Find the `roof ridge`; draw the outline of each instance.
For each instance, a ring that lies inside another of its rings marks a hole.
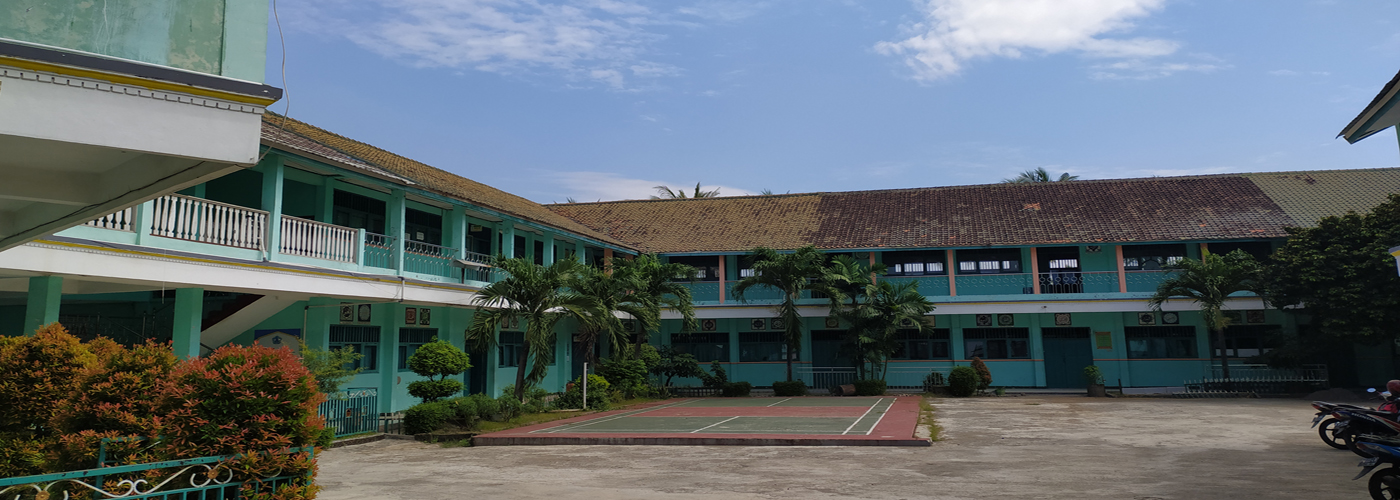
[[[694,198],[643,199],[629,199],[606,201],[550,203],[541,205],[548,207],[561,206],[595,205],[602,204],[635,203],[693,202],[700,202],[712,200],[757,199],[773,199],[804,196],[811,196],[825,194],[825,192],[810,192],[806,193],[789,193],[766,195],[743,195]]]

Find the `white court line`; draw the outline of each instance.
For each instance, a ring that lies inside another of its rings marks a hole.
[[[881,398],[863,413],[862,416],[852,423],[841,435],[845,435],[857,424],[864,419],[866,415],[883,401],[883,398]]]
[[[770,407],[775,406],[784,402],[792,399],[793,398],[788,398],[783,400],[782,400],[766,406]]]
[[[689,432],[691,433],[696,433],[721,424],[741,417],[736,416],[716,423],[694,431]]]
[[[880,416],[877,420],[865,434],[869,436],[882,420],[884,416],[888,414],[888,412],[892,407],[893,403],[898,399],[892,399],[891,404],[882,412]]]
[[[643,413],[659,409],[672,407],[681,405],[696,401],[693,399],[674,403],[621,414],[606,418],[585,421],[572,424],[566,424],[555,428],[543,429],[529,432],[531,433],[554,433],[566,430],[571,430],[599,423],[618,419]]]

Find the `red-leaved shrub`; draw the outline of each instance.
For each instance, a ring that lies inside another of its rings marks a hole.
[[[97,356],[97,362],[80,372],[74,392],[58,403],[51,425],[60,436],[56,460],[62,470],[75,470],[95,467],[100,443],[103,438],[125,438],[108,442],[105,465],[117,465],[151,462],[163,459],[155,443],[137,440],[160,435],[155,418],[161,388],[179,361],[169,343],[147,342],[129,349],[106,338],[97,338],[86,345]]]
[[[33,337],[0,337],[0,403],[0,433],[32,433],[41,437],[53,434],[48,424],[56,411],[55,403],[74,394],[80,373],[96,362],[96,357],[75,337],[71,335],[57,322],[38,329]]]

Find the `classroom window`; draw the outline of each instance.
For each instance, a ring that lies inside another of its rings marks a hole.
[[[1123,265],[1125,270],[1135,270],[1148,271],[1165,269],[1178,263],[1186,257],[1186,248],[1184,244],[1159,244],[1155,245],[1123,245]]]
[[[923,275],[943,275],[947,273],[945,264],[946,252],[938,251],[914,251],[910,252],[885,252],[880,259],[888,266],[888,274],[912,276]]]
[[[987,249],[985,250],[963,250],[957,252],[959,272],[963,274],[984,274],[1021,273],[1021,253],[1019,249]]]
[[[405,209],[405,232],[404,236],[406,241],[414,241],[436,245],[442,245],[442,215],[411,209]]]
[[[718,281],[720,277],[719,274],[719,256],[673,256],[668,259],[669,263],[683,264],[695,268],[697,272],[697,280],[702,281]],[[688,278],[677,276],[671,278],[675,281],[689,281]]]
[[[895,335],[895,349],[890,359],[926,360],[935,359],[946,359],[950,357],[949,341],[950,335],[950,329],[942,329],[926,328],[922,330],[905,329],[897,331]]]
[[[385,223],[386,203],[381,200],[357,194],[339,190],[335,190],[333,196],[333,204],[332,223],[337,225],[364,230],[372,233],[385,234]]]
[[[350,346],[356,353],[362,355],[359,360],[344,365],[344,369],[349,370],[359,369],[363,372],[377,372],[378,352],[380,340],[380,327],[376,326],[330,325],[329,342],[331,349],[339,349]]]
[[[698,362],[707,363],[714,361],[729,362],[729,337],[727,332],[698,332],[696,333],[676,333],[671,336],[671,346],[677,351],[691,354]]]
[[[1136,327],[1125,327],[1125,337],[1127,342],[1129,359],[1193,358],[1197,358],[1197,334],[1194,326],[1138,326]]]
[[[783,332],[740,332],[739,337],[740,362],[785,361],[784,356],[788,351],[788,347],[783,338]],[[796,355],[792,359],[797,360]]]
[[[398,360],[398,371],[409,371],[408,364],[408,360],[421,345],[431,342],[437,337],[437,328],[400,328],[399,333]]]
[[[1248,358],[1261,355],[1270,351],[1276,346],[1282,327],[1278,325],[1230,325],[1225,332],[1225,340],[1227,352],[1230,357]],[[1219,348],[1213,347],[1216,356],[1219,356]]]
[[[524,347],[524,332],[515,332],[501,331],[498,344],[498,358],[500,367],[515,367],[519,365],[520,361],[520,355],[523,351]]]
[[[971,328],[963,330],[965,346],[965,357],[969,359],[975,357],[983,359],[1030,359],[1029,346],[1029,328]]]

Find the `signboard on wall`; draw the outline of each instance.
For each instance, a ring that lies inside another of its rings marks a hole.
[[[295,353],[299,353],[300,349],[300,345],[301,329],[269,329],[267,330],[255,330],[254,335],[254,344],[271,348],[286,348]]]
[[[1095,338],[1095,344],[1097,349],[1104,349],[1109,350],[1113,349],[1112,334],[1111,332],[1095,332],[1094,336]]]

